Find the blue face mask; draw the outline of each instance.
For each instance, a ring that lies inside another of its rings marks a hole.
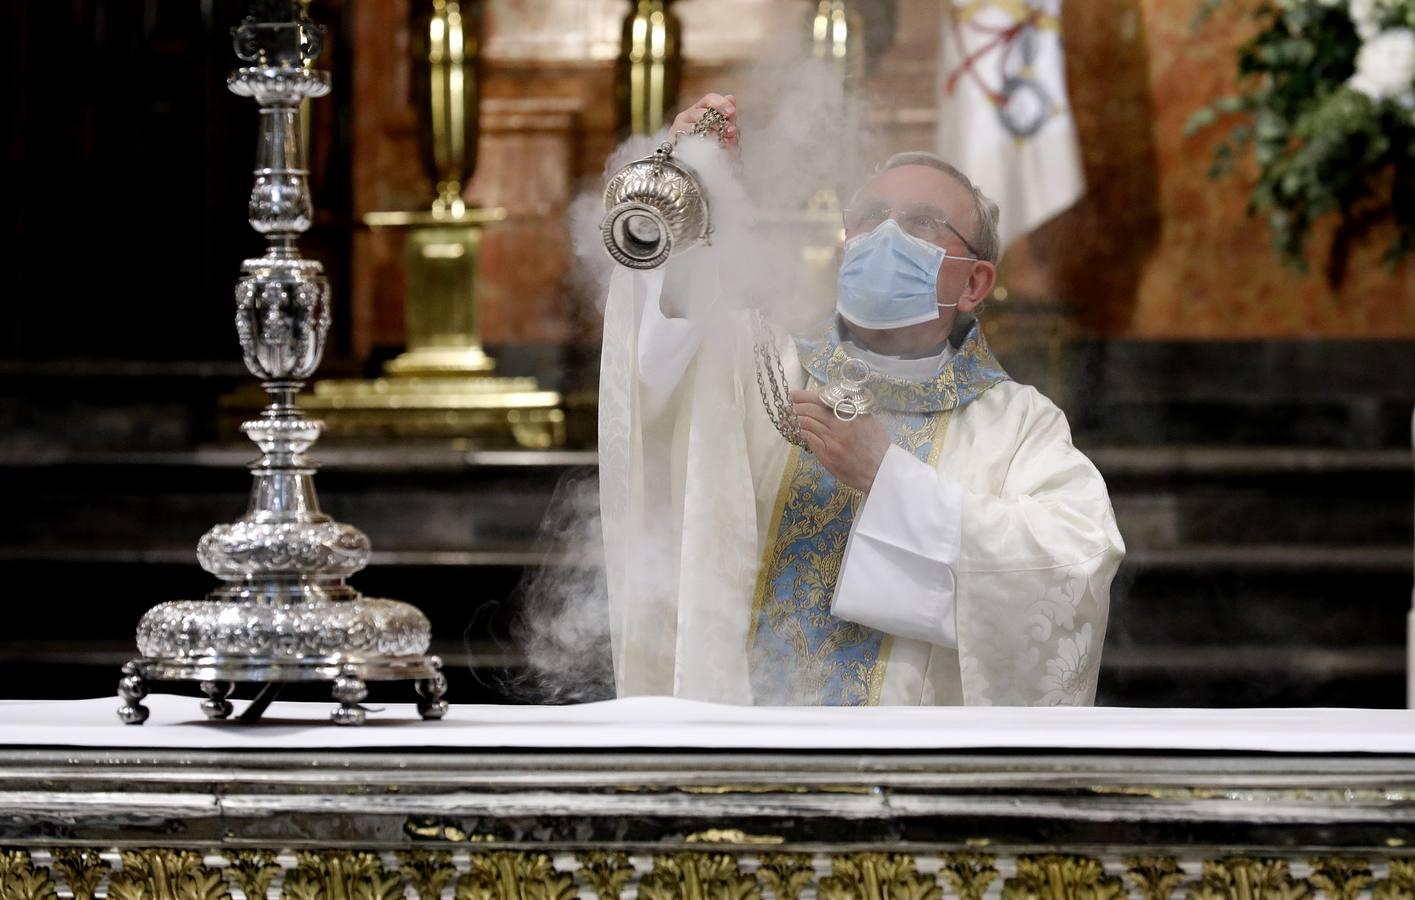
[[[866,329],[885,329],[903,327],[938,319],[937,282],[941,264],[950,256],[944,248],[904,233],[891,217],[869,232],[846,241],[837,279],[837,311],[850,323]],[[967,260],[972,257],[952,257]]]

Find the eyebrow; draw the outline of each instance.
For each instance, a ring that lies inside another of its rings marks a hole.
[[[945,210],[935,205],[924,202],[918,202],[902,207],[903,211],[914,213],[923,212],[931,215],[946,222],[950,219]]]
[[[866,198],[857,203],[845,208],[845,212],[886,209],[890,208],[889,204],[883,200],[878,198]]]
[[[883,209],[888,209],[913,213],[923,212],[944,220],[950,219],[945,210],[938,206],[925,202],[916,202],[901,206],[895,206],[880,198],[870,198],[846,208],[845,212],[854,212],[877,211]]]

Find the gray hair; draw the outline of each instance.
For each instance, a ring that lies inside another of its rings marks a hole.
[[[892,155],[878,167],[877,173],[904,166],[917,165],[933,168],[943,172],[970,192],[974,206],[974,236],[971,242],[979,257],[993,264],[998,263],[1001,253],[999,230],[999,206],[986,196],[963,172],[941,157],[927,151],[908,151]]]

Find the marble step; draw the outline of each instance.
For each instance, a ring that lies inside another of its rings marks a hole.
[[[1108,646],[1116,648],[1163,646],[1213,647],[1231,641],[1271,647],[1290,643],[1327,648],[1403,646],[1404,617],[1411,603],[1410,549],[1397,546],[1344,548],[1271,546],[1251,548],[1199,547],[1177,552],[1132,552],[1113,583]],[[101,639],[128,633],[147,609],[163,600],[201,597],[218,583],[198,567],[189,551],[141,551],[97,556],[83,549],[16,550],[0,549],[0,565],[14,584],[30,585],[37,602],[13,602],[7,606],[7,633],[45,640],[73,636]],[[466,553],[432,552],[387,553],[350,581],[367,595],[392,597],[415,604],[431,618],[435,635],[451,638],[468,632],[474,637],[504,634],[509,617],[518,609],[525,579],[539,565],[583,564],[584,559],[548,558],[534,547],[500,547]]]
[[[1298,644],[1258,646],[1233,643],[1220,647],[1162,646],[1140,649],[1106,646],[1096,700],[1100,705],[1161,707],[1354,706],[1397,708],[1405,705],[1405,656],[1403,648],[1315,648]],[[121,666],[136,654],[131,639],[0,640],[0,699],[41,698],[79,698],[112,695]],[[494,640],[435,640],[431,650],[443,659],[452,702],[522,703],[535,699],[514,687],[514,676],[523,669],[522,657]],[[381,702],[406,699],[407,685],[374,685],[372,701]],[[295,689],[299,699],[327,700],[328,687]],[[163,691],[196,695],[192,685],[163,685]],[[237,697],[248,697],[254,689],[242,686]]]
[[[1411,568],[1414,553],[1402,545],[1205,545],[1128,549],[1124,567],[1163,575],[1182,573],[1240,574],[1254,571],[1268,574],[1345,572],[1368,574],[1404,573]],[[479,546],[460,550],[403,550],[373,551],[369,571],[380,568],[427,568],[528,567],[596,564],[600,558],[593,549],[581,546],[552,548],[534,543]],[[41,545],[0,547],[0,563],[197,566],[196,549],[185,547],[102,548]]]
[[[1314,647],[1301,644],[1251,645],[1236,639],[1214,646],[1163,645],[1129,649],[1107,642],[1097,694],[1098,705],[1162,707],[1359,707],[1401,708],[1406,706],[1406,654],[1403,646],[1335,648]]]
[[[1415,392],[1415,341],[1278,340],[1260,341],[1085,340],[1066,341],[1061,365],[1054,366],[1051,346],[1025,346],[1003,353],[1002,362],[1019,381],[1036,384],[1064,405],[1078,433],[1091,443],[1130,444],[1184,443],[1350,447],[1409,449]],[[61,360],[48,362],[0,360],[0,452],[58,445],[102,449],[190,449],[217,434],[219,398],[252,381],[234,356],[228,361]],[[585,387],[596,383],[597,351],[591,346],[516,345],[491,348],[502,374],[535,376],[550,388]],[[992,313],[1000,319],[1041,320],[1045,334],[1066,321],[1055,302],[1029,301],[999,305]],[[330,358],[321,369],[321,377],[359,377],[377,369],[376,359],[363,367]]]
[[[1074,343],[1066,356],[1063,401],[1079,434],[1114,444],[1174,444],[1315,445],[1339,448],[1410,449],[1412,410],[1415,405],[1415,341],[1283,340],[1251,341],[1168,341],[1087,339]]]
[[[1123,532],[1132,550],[1205,544],[1381,544],[1407,542],[1415,531],[1415,480],[1409,450],[1163,446],[1135,447],[1098,446],[1087,450],[1106,477]],[[250,478],[241,468],[254,454],[240,446],[165,453],[83,453],[52,449],[42,453],[0,455],[0,486],[15,514],[0,520],[0,546],[66,545],[108,550],[191,546],[214,523],[232,520],[243,512]],[[323,448],[317,456],[325,465],[317,479],[324,509],[368,532],[377,550],[467,551],[485,545],[533,541],[560,480],[593,477],[593,451],[495,453],[413,446],[407,447]]]
[[[122,665],[137,655],[132,639],[60,639],[17,641],[0,639],[0,699],[77,699],[114,695]],[[521,669],[521,661],[488,640],[470,645],[459,640],[435,640],[429,651],[442,659],[450,687],[449,700],[458,703],[497,703],[516,702],[518,698],[505,681]],[[407,683],[370,682],[370,703],[407,702],[412,699],[412,687]],[[287,685],[281,699],[324,701],[330,699],[329,685]],[[159,688],[162,692],[198,696],[195,684],[163,682]],[[250,699],[257,688],[244,684],[237,689],[236,699]]]

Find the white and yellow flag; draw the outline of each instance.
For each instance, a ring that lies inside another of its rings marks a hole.
[[[999,205],[1002,248],[1074,203],[1084,191],[1084,180],[1076,132],[1068,101],[1060,30],[1061,0],[944,0],[937,137],[939,154],[962,170]]]

